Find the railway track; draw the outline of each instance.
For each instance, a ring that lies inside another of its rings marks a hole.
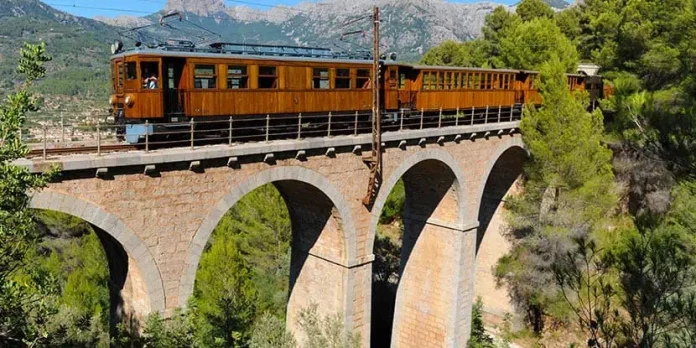
[[[89,146],[66,148],[49,148],[45,150],[46,156],[73,154],[107,152],[117,152],[137,150],[139,149],[136,145],[120,144],[114,144],[110,145],[102,145],[98,148],[97,146]],[[32,149],[27,157],[41,157],[44,153],[44,149]]]

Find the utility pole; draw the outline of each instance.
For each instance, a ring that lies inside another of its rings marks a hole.
[[[369,165],[371,172],[367,194],[363,199],[363,205],[368,206],[373,204],[381,182],[382,169],[381,126],[380,89],[380,81],[379,77],[380,67],[380,15],[378,7],[374,7],[373,14],[373,61],[372,96],[373,100],[372,107],[372,140],[371,157],[362,159]]]

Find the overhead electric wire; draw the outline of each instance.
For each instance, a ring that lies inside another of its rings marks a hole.
[[[55,3],[45,2],[46,5],[57,7],[71,8],[86,9],[95,10],[108,11],[121,12],[130,13],[149,14],[153,13],[148,11],[143,11],[128,9],[111,8],[99,7],[85,6],[73,4]]]

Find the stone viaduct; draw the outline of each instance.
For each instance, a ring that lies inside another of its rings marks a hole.
[[[152,311],[167,313],[183,305],[192,294],[199,260],[209,238],[222,216],[246,194],[267,183],[275,184],[284,199],[291,215],[293,232],[288,319],[291,330],[298,310],[314,302],[323,313],[342,313],[346,327],[360,333],[365,347],[369,346],[370,333],[373,248],[379,217],[387,196],[401,177],[406,187],[405,222],[401,262],[401,278],[397,292],[391,347],[464,347],[470,333],[471,306],[476,292],[484,297],[486,310],[494,314],[511,310],[505,292],[495,288],[491,267],[506,250],[506,242],[497,228],[502,200],[518,177],[526,154],[518,131],[519,122],[500,123],[384,133],[383,182],[373,207],[365,207],[362,203],[370,174],[359,153],[370,150],[371,135],[346,136],[204,147],[196,149],[175,149],[92,155],[75,155],[37,160],[25,159],[18,162],[35,173],[57,165],[61,176],[42,191],[33,193],[32,208],[64,212],[83,219],[96,227],[109,259],[113,288],[120,294],[116,309],[141,318]]]

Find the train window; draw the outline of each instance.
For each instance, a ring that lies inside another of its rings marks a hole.
[[[399,75],[399,89],[405,89],[406,87],[406,74],[402,73],[400,74]]]
[[[451,73],[449,72],[443,72],[442,74],[444,75],[443,80],[444,78],[444,83],[443,88],[446,89],[451,89],[450,86],[452,81],[451,78]]]
[[[278,87],[277,80],[277,68],[268,66],[259,66],[258,87],[260,89],[274,89]]]
[[[351,88],[351,84],[350,69],[336,69],[335,86],[336,89],[349,89]]]
[[[456,73],[455,74],[455,79],[454,88],[456,89],[460,89],[461,87],[461,85],[462,73],[458,72]]]
[[[215,65],[194,65],[194,88],[199,89],[215,89],[216,87],[217,76],[216,73]]]
[[[313,68],[313,89],[329,89],[330,87],[329,73],[329,69],[325,68]]]
[[[244,89],[248,88],[248,81],[247,66],[228,66],[227,79],[227,89]]]
[[[425,90],[429,90],[430,88],[430,73],[428,72],[422,72],[423,76],[422,89]]]
[[[141,65],[141,69],[142,87],[145,89],[155,89],[159,88],[159,63],[155,62],[141,62],[140,67]]]
[[[438,72],[436,73],[437,83],[436,88],[439,89],[443,89],[444,87],[444,77],[442,72]]]
[[[135,80],[137,79],[137,75],[136,64],[135,62],[130,62],[125,64],[126,76],[127,80]]]
[[[368,89],[371,87],[370,84],[370,70],[368,69],[358,69],[357,72],[356,83],[357,81],[357,87],[363,89]]]

